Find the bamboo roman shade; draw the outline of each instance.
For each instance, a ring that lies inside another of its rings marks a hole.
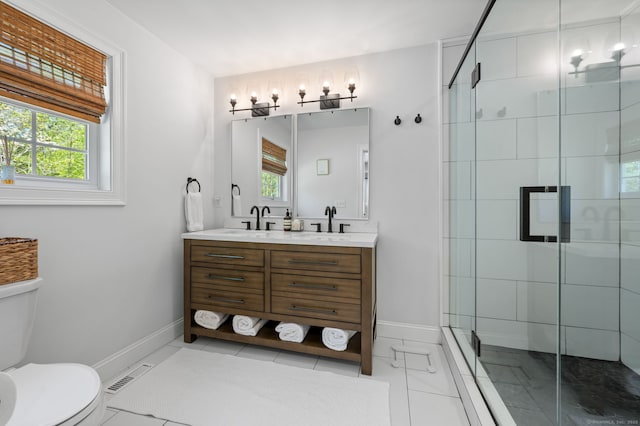
[[[106,56],[92,48],[20,11],[0,1],[0,95],[97,123],[106,109],[104,90],[106,83]]]
[[[287,170],[286,163],[286,149],[283,148],[275,144],[264,138],[262,138],[262,170],[282,176],[286,174]]]

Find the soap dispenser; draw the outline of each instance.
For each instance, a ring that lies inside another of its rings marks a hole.
[[[283,219],[283,230],[286,231],[291,231],[292,223],[292,218],[288,209],[287,208],[285,217]]]

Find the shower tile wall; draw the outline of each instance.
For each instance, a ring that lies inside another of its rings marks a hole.
[[[556,351],[557,296],[557,244],[519,242],[519,186],[556,185],[558,181],[558,105],[556,60],[557,46],[556,32],[542,32],[477,40],[476,59],[482,63],[482,81],[476,90],[476,158],[477,200],[473,200],[473,147],[459,145],[462,138],[473,142],[474,132],[473,123],[461,124],[472,107],[466,99],[458,99],[455,116],[450,121],[445,104],[445,153],[447,136],[456,155],[445,159],[445,169],[451,173],[455,189],[445,208],[455,213],[448,241],[461,255],[451,273],[453,294],[460,301],[458,313],[473,312],[473,300],[466,300],[462,292],[471,288],[470,295],[477,297],[477,330],[484,343],[515,348],[552,352]],[[620,359],[619,345],[618,202],[618,156],[619,92],[617,81],[586,82],[584,75],[572,76],[563,64],[563,103],[560,107],[562,124],[562,182],[572,189],[572,243],[564,245],[562,256],[562,353],[609,360]],[[587,40],[593,52],[581,65],[603,61],[605,35],[619,30],[619,21],[594,25],[574,26],[568,33],[567,40]],[[445,46],[443,50],[443,79],[446,84],[463,49],[459,46]],[[474,203],[477,209],[477,287],[474,295],[472,275],[475,267],[473,253]],[[640,125],[640,107],[640,103],[628,107],[629,119]],[[629,324],[627,338],[640,348],[640,331]],[[633,260],[638,260],[640,233],[629,232],[635,239]],[[561,58],[569,58],[574,47],[565,43]],[[640,142],[636,138],[634,147],[637,160],[640,153]],[[628,200],[639,213],[640,199]],[[636,278],[634,297],[640,297],[640,287]],[[443,100],[449,96],[446,85],[443,89]],[[542,224],[548,228],[555,229],[555,223]],[[552,203],[549,214],[556,214]]]
[[[640,195],[639,189],[622,185],[621,202],[621,351],[622,361],[640,375],[640,315],[639,311],[640,301]],[[640,66],[640,14],[640,6],[623,18],[621,28],[622,40],[626,46],[635,46],[622,59],[622,66],[634,65],[637,67],[624,67],[621,72],[621,162],[623,171],[626,163],[640,163]]]

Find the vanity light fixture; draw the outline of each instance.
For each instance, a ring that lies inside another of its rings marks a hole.
[[[581,49],[577,49],[572,52],[570,63],[574,67],[574,71],[576,74],[576,79],[577,77],[578,68],[583,59],[583,52]]]
[[[235,115],[235,112],[243,111],[252,111],[252,117],[256,117],[269,116],[270,110],[271,108],[276,109],[280,106],[277,102],[279,98],[279,92],[275,87],[272,92],[271,98],[275,104],[271,105],[267,102],[258,103],[258,98],[256,92],[251,93],[250,99],[252,106],[249,108],[240,109],[236,109],[235,107],[237,103],[237,98],[235,94],[230,95],[230,102],[232,109],[228,111]]]
[[[625,54],[625,44],[621,42],[614,44],[612,51],[611,58],[619,64],[622,58]]]
[[[327,81],[323,82],[322,92],[325,94],[319,97],[319,99],[315,100],[303,101],[306,94],[306,89],[303,83],[301,84],[298,91],[301,101],[297,103],[302,106],[307,103],[320,102],[320,109],[334,109],[340,107],[340,100],[345,99],[350,99],[352,103],[357,96],[352,95],[356,88],[355,80],[351,78],[348,82],[348,88],[350,95],[342,98],[339,93],[330,94],[330,83]]]

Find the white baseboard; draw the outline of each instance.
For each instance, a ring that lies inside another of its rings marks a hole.
[[[440,327],[428,326],[413,324],[377,320],[377,336],[398,339],[403,339],[434,344],[442,344]]]
[[[147,355],[151,353],[174,340],[183,333],[183,319],[181,318],[173,322],[102,360],[92,366],[98,373],[102,381],[104,382],[114,377],[119,373],[128,368]]]

